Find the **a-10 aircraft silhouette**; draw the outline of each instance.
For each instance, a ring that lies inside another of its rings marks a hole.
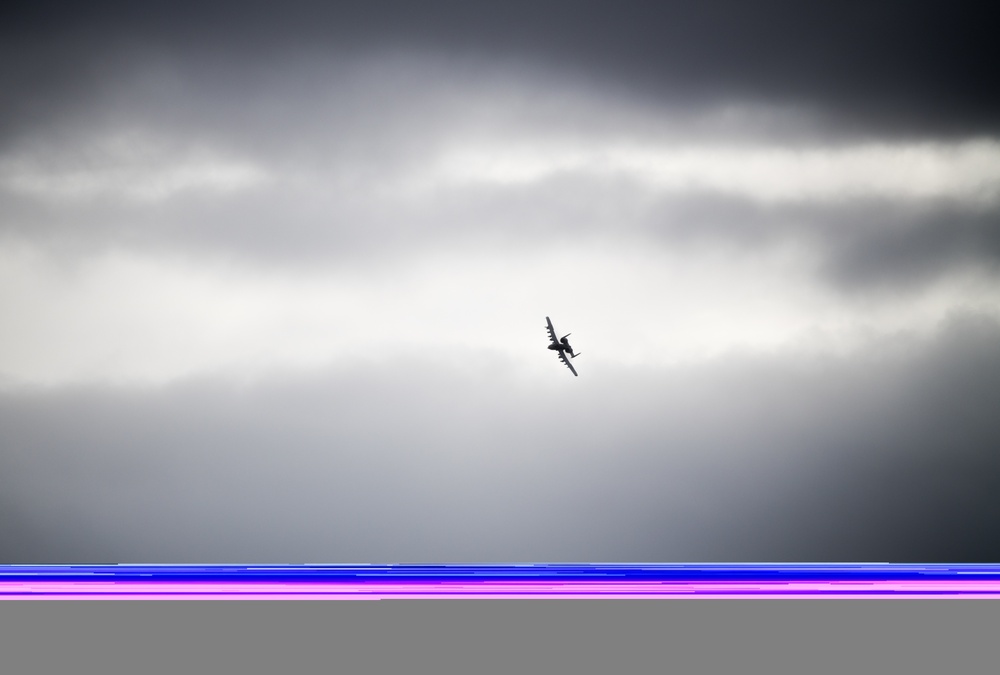
[[[549,317],[546,317],[547,329],[550,341],[548,349],[556,351],[560,360],[570,369],[574,376],[578,375],[575,369],[571,363],[566,357],[567,351],[572,359],[580,355],[574,352],[567,339],[570,333],[560,339],[556,339],[556,334],[552,323]]]

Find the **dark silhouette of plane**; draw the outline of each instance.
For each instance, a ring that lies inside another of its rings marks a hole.
[[[560,339],[556,339],[556,334],[552,323],[549,317],[546,317],[547,329],[550,341],[548,349],[556,351],[560,360],[570,369],[574,376],[578,375],[574,367],[566,357],[567,351],[572,359],[580,354],[574,352],[567,339],[570,333]]]

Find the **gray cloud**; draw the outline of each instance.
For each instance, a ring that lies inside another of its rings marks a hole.
[[[953,198],[913,202],[864,197],[826,203],[810,201],[770,204],[712,190],[659,191],[626,174],[597,175],[569,169],[529,182],[442,185],[428,191],[408,191],[406,180],[424,175],[414,166],[421,154],[401,147],[372,158],[356,150],[330,149],[326,166],[309,167],[298,181],[293,173],[318,161],[319,152],[305,158],[271,157],[269,169],[290,172],[231,192],[193,187],[158,203],[101,194],[84,199],[37,196],[7,190],[1,231],[16,239],[35,242],[53,250],[97,252],[109,247],[242,257],[256,263],[301,266],[439,250],[455,247],[506,244],[515,250],[553,245],[570,237],[646,239],[664,248],[714,249],[758,253],[789,243],[804,246],[818,259],[817,279],[846,291],[885,289],[914,293],[956,271],[971,269],[995,273],[1000,227],[995,206],[971,206]],[[379,128],[352,129],[351,124],[333,135],[379,134]],[[252,163],[260,150],[251,142],[247,161]]]
[[[973,213],[959,201],[919,204],[880,202],[878,198],[768,206],[706,188],[665,195],[625,173],[595,174],[571,167],[528,183],[444,185],[427,194],[407,193],[406,181],[433,173],[437,155],[450,145],[461,147],[478,136],[543,141],[555,131],[563,138],[610,140],[629,135],[641,140],[716,142],[773,141],[778,149],[821,139],[827,130],[817,119],[807,122],[785,109],[741,110],[730,119],[687,105],[654,105],[637,98],[607,98],[599,87],[575,85],[543,71],[500,67],[481,61],[457,67],[442,58],[338,58],[320,54],[283,55],[266,68],[231,64],[207,54],[205,66],[196,58],[138,53],[134,63],[109,65],[87,105],[70,105],[53,113],[61,120],[9,139],[11,158],[28,157],[28,166],[12,165],[8,173],[37,175],[69,190],[76,175],[160,184],[207,148],[224,167],[262,167],[272,179],[232,193],[193,188],[152,204],[98,191],[84,199],[6,191],[2,229],[22,236],[59,241],[212,248],[258,256],[352,255],[368,246],[429,246],[467,234],[533,239],[551,234],[622,231],[645,224],[672,244],[705,237],[751,245],[801,232],[830,247],[832,277],[867,279],[878,275],[864,270],[906,268],[908,258],[990,255],[995,210]],[[888,264],[865,266],[865,254]],[[924,269],[923,258],[910,265]]]
[[[891,338],[852,360],[743,358],[663,371],[596,368],[571,388],[520,383],[492,365],[462,375],[435,362],[400,364],[393,370],[360,366],[306,377],[280,377],[242,385],[204,379],[146,391],[87,387],[49,391],[7,390],[0,404],[0,473],[6,513],[3,561],[245,561],[249,562],[473,560],[738,560],[742,559],[983,560],[994,556],[996,447],[1000,432],[994,417],[1000,374],[1000,325],[974,316],[954,320],[930,343]]]
[[[994,422],[1000,373],[997,324],[973,316],[957,317],[921,357],[922,365],[914,368],[908,359],[899,359],[892,368],[871,373],[870,388],[855,393],[873,407],[864,424],[847,418],[837,432],[821,444],[836,462],[818,462],[772,497],[765,511],[737,517],[733,529],[765,534],[748,545],[750,559],[851,561],[856,560],[949,562],[960,561],[993,562],[1000,553],[996,537],[999,427]]]
[[[995,254],[996,206],[969,209],[960,196],[914,204],[864,196],[824,203],[763,204],[706,187],[665,194],[627,174],[569,167],[528,182],[442,185],[423,193],[406,183],[434,173],[439,153],[484,137],[503,143],[510,138],[543,143],[555,132],[565,139],[611,141],[626,135],[644,141],[772,142],[777,149],[822,142],[833,127],[820,107],[796,118],[795,108],[741,108],[730,116],[687,100],[651,100],[640,92],[610,91],[601,82],[575,80],[539,66],[491,62],[483,55],[458,64],[444,56],[399,49],[382,54],[303,48],[237,64],[231,56],[198,45],[186,54],[132,46],[130,60],[98,59],[82,80],[35,77],[10,68],[19,105],[32,105],[35,83],[47,114],[25,114],[21,131],[6,137],[10,161],[27,160],[7,167],[7,175],[48,180],[50,193],[26,193],[7,186],[1,231],[57,247],[92,249],[112,245],[211,251],[293,263],[441,246],[469,238],[534,245],[545,238],[608,233],[653,235],[670,247],[698,240],[747,247],[794,239],[818,248],[826,278],[845,288],[922,281],[965,264],[990,268]],[[101,179],[139,191],[163,191],[192,171],[263,171],[267,179],[232,192],[195,186],[153,204],[99,189]],[[79,187],[81,175],[92,188],[82,199],[63,194]],[[8,49],[43,49],[24,37]],[[64,88],[69,98],[61,103],[54,97]],[[201,169],[207,151],[214,165]]]
[[[1000,213],[993,211],[982,213],[969,213],[945,208],[915,215],[873,213],[857,220],[861,223],[872,222],[869,228],[857,227],[832,250],[827,265],[828,273],[839,286],[851,289],[871,287],[918,290],[928,282],[957,269],[972,268],[991,274],[996,274],[1000,260]]]
[[[728,248],[734,251],[761,251],[794,241],[814,251],[818,262],[817,279],[847,293],[888,291],[905,294],[922,293],[930,284],[957,272],[972,270],[995,276],[1000,258],[1000,215],[995,208],[971,209],[964,204],[940,200],[922,204],[894,204],[888,201],[866,199],[830,205],[805,204],[761,205],[737,197],[709,193],[662,200],[639,219],[641,230],[666,246]]]

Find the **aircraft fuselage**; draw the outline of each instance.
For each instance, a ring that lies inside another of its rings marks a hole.
[[[548,349],[561,352],[562,353],[568,353],[571,357],[575,357],[575,355],[572,348],[564,337],[561,342],[550,343]]]

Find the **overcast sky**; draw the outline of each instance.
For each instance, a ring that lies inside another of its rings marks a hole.
[[[23,3],[0,21],[0,562],[981,561],[1000,559],[1000,105],[997,44],[979,4],[956,2],[562,2],[227,2]],[[577,379],[546,348],[545,316],[574,341]]]

